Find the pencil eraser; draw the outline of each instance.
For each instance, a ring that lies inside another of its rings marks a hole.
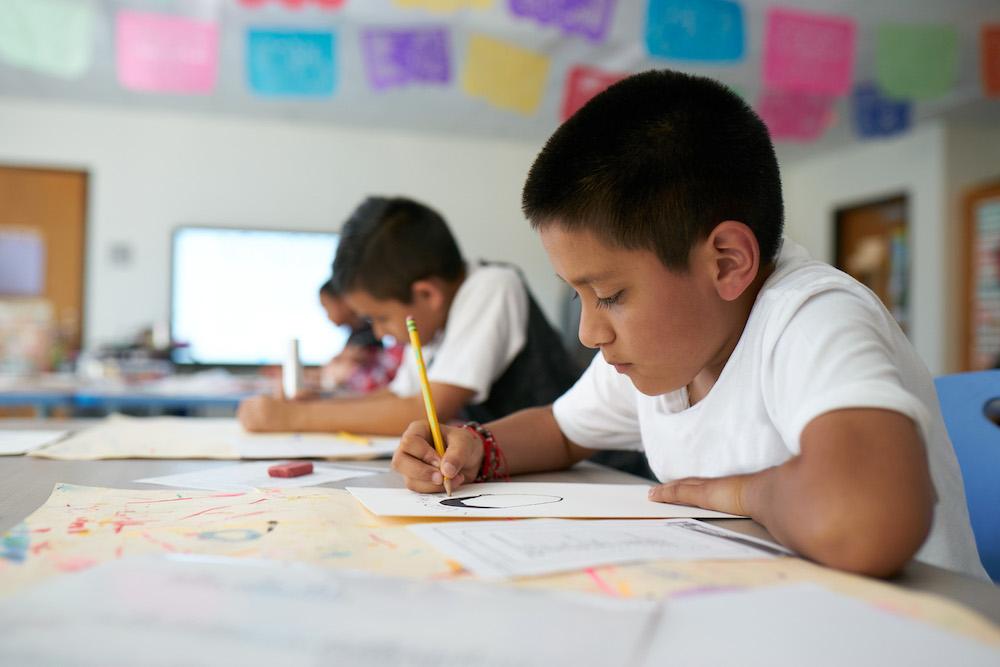
[[[306,461],[299,461],[297,462],[289,462],[275,465],[268,467],[268,475],[274,477],[291,478],[311,474],[314,470],[312,462]]]

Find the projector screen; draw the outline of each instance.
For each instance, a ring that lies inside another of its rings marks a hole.
[[[171,334],[174,342],[187,344],[174,351],[174,362],[181,364],[219,365],[261,365],[282,363],[291,338],[298,338],[301,360],[307,364],[323,364],[342,350],[349,332],[330,323],[319,303],[318,287],[329,278],[338,240],[336,233],[197,227],[176,228],[173,236],[171,290]]]

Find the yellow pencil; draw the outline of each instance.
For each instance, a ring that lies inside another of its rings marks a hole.
[[[443,458],[445,454],[445,449],[438,419],[423,358],[420,340],[413,318],[407,316],[406,323],[411,345],[413,349],[419,373],[423,398],[435,448],[439,456]],[[451,496],[451,484],[449,479],[444,477],[442,472],[444,486],[448,496]]]

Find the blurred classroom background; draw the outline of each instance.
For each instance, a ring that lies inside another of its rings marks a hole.
[[[270,386],[257,372],[280,363],[291,338],[299,339],[303,362],[321,365],[340,351],[346,334],[326,321],[315,292],[329,274],[339,227],[355,206],[369,194],[401,194],[421,200],[445,214],[467,257],[514,262],[522,268],[548,316],[575,343],[574,306],[520,212],[520,191],[529,166],[548,135],[591,96],[628,73],[665,67],[711,76],[731,86],[763,116],[775,140],[785,183],[786,233],[819,257],[859,277],[883,298],[935,375],[993,367],[1000,358],[1000,4],[995,0],[841,0],[642,0],[0,0],[0,414],[9,416],[94,414],[105,412],[230,414],[240,397]]]

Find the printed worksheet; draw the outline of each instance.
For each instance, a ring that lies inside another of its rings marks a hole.
[[[607,565],[652,560],[705,560],[764,559],[791,553],[770,543],[691,519],[643,520],[592,520],[536,519],[521,521],[452,522],[414,525],[409,528],[443,553],[479,577],[498,578],[541,575]]]

